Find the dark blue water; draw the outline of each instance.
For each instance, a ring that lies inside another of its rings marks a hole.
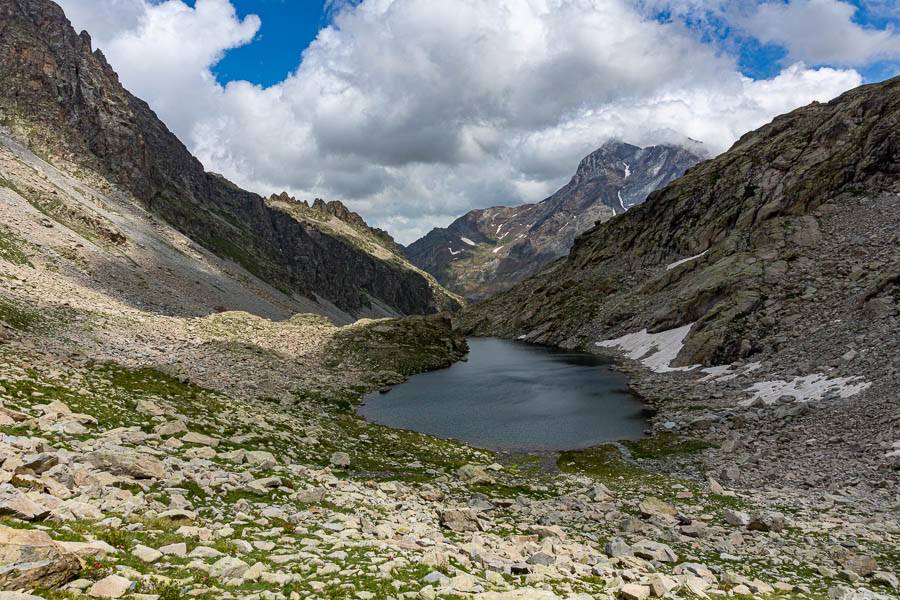
[[[559,450],[583,448],[607,441],[640,438],[647,423],[640,402],[626,391],[626,379],[620,374],[609,370],[608,364],[595,355],[491,338],[470,338],[468,361],[455,363],[451,368],[416,375],[384,394],[369,394],[358,412],[370,421],[396,428],[413,430],[445,438],[453,438],[480,447],[505,450]]]

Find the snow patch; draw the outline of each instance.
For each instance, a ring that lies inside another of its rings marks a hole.
[[[627,210],[627,209],[624,204],[621,190],[619,190],[618,193],[618,197],[619,203],[621,207],[623,210]]]
[[[630,168],[628,164],[623,162],[625,171],[625,175],[624,178],[626,179],[630,176],[631,172]]]
[[[659,373],[675,371],[685,371],[694,369],[696,366],[674,368],[669,366],[684,346],[684,341],[693,326],[692,323],[679,328],[652,334],[648,333],[646,329],[611,340],[596,342],[597,346],[601,347],[612,348],[616,347],[623,351],[629,358],[637,360],[655,372]]]
[[[741,374],[746,374],[758,369],[762,366],[760,362],[754,362],[748,364],[741,368],[735,368],[733,364],[705,368],[700,371],[708,375],[698,380],[701,382],[715,381],[716,382],[726,382],[735,379]]]
[[[501,246],[492,250],[492,253],[496,254],[498,252],[503,248],[506,246]]]
[[[666,270],[671,270],[683,264],[701,257],[707,253],[710,250],[708,249],[703,252],[697,255],[682,259],[667,265]]]
[[[500,231],[504,225],[504,223],[501,223],[497,228],[495,234],[495,235],[499,235]]]
[[[780,380],[766,381],[756,383],[744,391],[754,394],[751,398],[738,403],[743,406],[748,406],[760,399],[767,405],[775,403],[782,396],[793,396],[797,402],[806,402],[823,399],[827,396],[834,398],[838,397],[845,399],[853,396],[870,387],[871,383],[863,380],[860,376],[829,378],[824,374],[819,373],[801,377],[797,377],[789,381]]]
[[[471,246],[475,246],[477,244],[471,240],[465,237],[461,237],[461,240],[465,243]]]
[[[462,250],[457,251],[453,251],[451,247],[448,247],[449,252],[454,256],[459,254],[463,252]]]

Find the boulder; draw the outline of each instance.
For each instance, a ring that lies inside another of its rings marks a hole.
[[[618,558],[626,556],[634,556],[634,553],[630,546],[621,537],[614,537],[605,544],[604,549],[605,554],[611,558]]]
[[[153,563],[159,560],[163,555],[163,553],[156,549],[143,545],[139,544],[132,550],[131,554],[145,563]]]
[[[670,504],[656,497],[650,496],[641,501],[638,507],[643,517],[648,517],[656,515],[667,516],[675,516],[677,512],[676,508]]]
[[[84,560],[95,558],[102,558],[109,554],[117,554],[118,550],[109,544],[101,540],[96,540],[92,542],[82,542],[60,541],[55,543],[65,552],[74,554]]]
[[[158,424],[153,431],[159,435],[164,437],[188,432],[188,430],[184,422],[180,420]]]
[[[240,578],[250,569],[250,565],[242,560],[232,557],[223,557],[211,566],[209,573],[209,577],[222,580],[225,579]]]
[[[91,585],[88,593],[91,597],[102,598],[119,598],[125,595],[132,586],[132,582],[127,578],[117,575],[111,575]]]
[[[841,562],[842,566],[850,570],[863,577],[866,577],[872,574],[878,570],[878,563],[872,556],[855,554],[850,556]]]
[[[81,567],[81,562],[78,557],[63,550],[47,533],[36,530],[23,530],[0,526],[0,589],[17,589],[39,587],[56,588],[75,578]]]
[[[649,560],[654,560],[660,562],[677,562],[678,558],[674,551],[668,545],[646,539],[638,542],[632,546],[632,550],[635,556]]]
[[[272,468],[278,464],[278,461],[272,453],[265,451],[247,451],[245,454],[245,459],[247,463],[256,468],[267,470]]]
[[[494,484],[494,479],[482,468],[479,466],[471,464],[466,464],[458,469],[457,474],[462,481],[467,485]]]
[[[0,484],[0,515],[9,515],[19,519],[30,521],[43,518],[49,513],[48,509],[34,502],[30,499],[22,492],[9,483],[4,484]]]
[[[218,446],[220,442],[220,440],[207,435],[195,432],[190,432],[180,438],[183,443],[191,443],[214,448]]]
[[[472,532],[481,531],[482,527],[481,523],[478,519],[471,511],[467,510],[449,509],[441,512],[440,517],[440,522],[442,527],[458,532]]]
[[[86,457],[87,462],[97,468],[108,472],[114,475],[120,475],[132,477],[136,479],[166,479],[166,473],[162,463],[147,455],[121,448],[120,450],[102,450],[89,453]]]
[[[350,457],[347,453],[343,452],[336,452],[331,455],[330,460],[330,464],[339,468],[349,468],[351,462]]]
[[[752,515],[747,526],[748,529],[757,531],[770,532],[782,532],[785,526],[784,516],[777,513],[771,513],[757,512]]]
[[[88,503],[76,501],[68,501],[63,505],[56,508],[49,514],[48,520],[56,522],[69,522],[77,520],[98,520],[103,518],[102,512],[96,507]]]
[[[182,543],[175,543],[163,546],[158,549],[164,555],[170,555],[175,556],[180,558],[184,558],[187,554],[187,547],[185,543],[181,542]]]

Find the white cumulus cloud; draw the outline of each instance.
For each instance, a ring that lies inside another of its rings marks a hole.
[[[891,28],[877,29],[863,26],[852,21],[858,7],[839,0],[795,0],[788,4],[781,2],[765,2],[741,22],[744,28],[763,43],[775,43],[786,47],[790,60],[799,60],[814,64],[828,64],[842,66],[855,66],[878,60],[900,59],[900,35]],[[894,5],[894,18],[900,17],[900,7]]]
[[[405,244],[472,208],[541,200],[566,181],[582,157],[613,136],[643,145],[692,137],[705,143],[714,154],[725,149],[741,134],[786,111],[814,100],[825,101],[862,82],[854,69],[808,68],[799,60],[770,80],[751,80],[740,74],[733,57],[700,40],[697,32],[678,21],[664,23],[648,18],[639,5],[621,0],[374,0],[330,2],[333,20],[304,51],[301,64],[280,83],[267,88],[240,81],[219,85],[210,71],[228,49],[252,42],[261,24],[254,15],[240,20],[229,0],[198,0],[192,9],[179,0],[61,0],[61,4],[78,28],[87,28],[131,91],[145,99],[209,169],[220,172],[239,184],[264,194],[285,189],[303,198],[315,196],[344,200],[374,225],[386,228]],[[122,14],[119,26],[111,15]]]

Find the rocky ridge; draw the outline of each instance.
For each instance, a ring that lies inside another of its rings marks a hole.
[[[445,228],[437,228],[405,249],[411,262],[435,276],[441,284],[470,299],[484,299],[539,271],[547,263],[568,253],[576,237],[599,222],[605,221],[644,201],[648,194],[682,175],[686,169],[701,160],[705,152],[700,144],[687,141],[685,146],[659,145],[642,148],[616,140],[611,140],[582,160],[569,183],[543,202],[512,207],[496,207],[470,211]]]
[[[329,315],[337,310],[355,317],[371,315],[421,314],[459,307],[458,301],[416,270],[409,269],[401,258],[388,263],[360,250],[360,246],[316,227],[316,219],[298,220],[286,212],[272,209],[262,197],[241,189],[216,174],[206,173],[201,165],[143,102],[125,90],[99,50],[92,50],[88,33],[75,34],[61,8],[48,0],[14,0],[0,5],[0,72],[5,84],[0,91],[0,121],[12,134],[49,161],[80,179],[103,180],[207,249],[234,262],[288,296],[298,296],[323,306],[319,311]]]

